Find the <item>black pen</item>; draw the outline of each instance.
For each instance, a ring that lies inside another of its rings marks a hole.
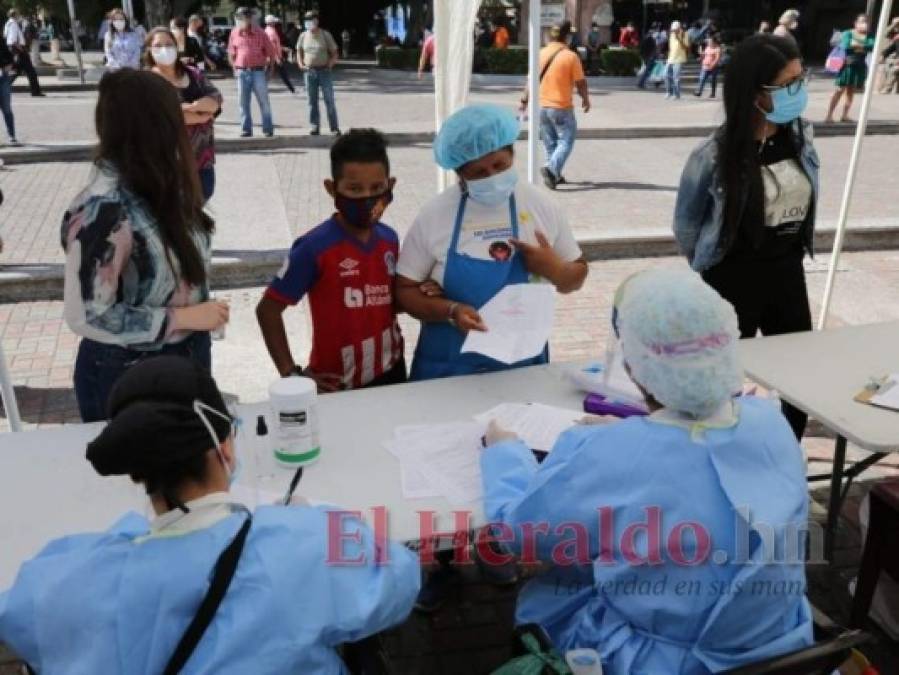
[[[284,505],[289,505],[295,490],[297,487],[302,477],[303,473],[303,466],[297,467],[297,469],[291,481],[287,492],[284,501]]]

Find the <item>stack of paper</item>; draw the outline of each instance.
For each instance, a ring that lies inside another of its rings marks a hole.
[[[899,373],[889,375],[880,386],[879,390],[870,399],[870,403],[876,406],[899,411]]]
[[[516,433],[530,449],[549,452],[561,433],[579,423],[586,415],[581,411],[570,410],[537,403],[503,403],[486,412],[475,417],[486,424],[493,419],[503,429]]]
[[[534,357],[543,352],[551,334],[555,307],[555,288],[550,284],[537,283],[533,284],[514,284],[505,287],[478,311],[488,331],[469,331],[461,349],[462,353],[473,352],[482,354],[504,363],[511,364]]]
[[[444,497],[455,505],[462,506],[480,500],[483,495],[480,466],[481,441],[486,425],[476,422],[457,422],[453,423],[430,425],[410,425],[397,428],[393,439],[384,443],[385,448],[400,460],[403,493],[406,499]]]

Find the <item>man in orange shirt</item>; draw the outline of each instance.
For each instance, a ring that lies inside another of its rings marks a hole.
[[[546,150],[546,164],[541,171],[545,184],[554,190],[558,184],[564,182],[562,170],[573,149],[577,128],[573,102],[573,88],[577,89],[585,113],[590,111],[589,92],[582,64],[577,54],[569,48],[568,41],[571,31],[571,21],[566,21],[551,29],[552,41],[540,52],[540,118],[541,136]],[[527,106],[528,96],[526,91],[521,101],[523,107]]]
[[[498,27],[494,35],[494,48],[501,49],[507,49],[510,42],[510,35],[506,26],[501,23]]]

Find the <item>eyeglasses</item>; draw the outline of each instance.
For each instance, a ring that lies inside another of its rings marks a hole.
[[[797,94],[802,87],[802,86],[807,85],[811,77],[811,73],[809,69],[804,69],[800,75],[784,85],[774,86],[763,86],[764,90],[770,93],[784,89],[791,95]]]

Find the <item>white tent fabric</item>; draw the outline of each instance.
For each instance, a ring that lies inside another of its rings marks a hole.
[[[434,7],[435,55],[436,61],[434,69],[435,91],[435,127],[438,132],[446,118],[466,104],[469,91],[474,50],[473,32],[475,19],[482,0],[436,0]],[[449,179],[447,172],[438,169],[438,186],[441,191],[447,186]]]
[[[859,118],[839,215],[838,223],[818,326],[819,331],[825,329],[832,299],[838,265],[843,246],[848,217],[857,177],[857,172],[865,137],[871,103],[875,90],[878,56],[882,53],[886,30],[892,12],[893,0],[884,0],[876,34],[875,44],[867,79],[865,93]]]

